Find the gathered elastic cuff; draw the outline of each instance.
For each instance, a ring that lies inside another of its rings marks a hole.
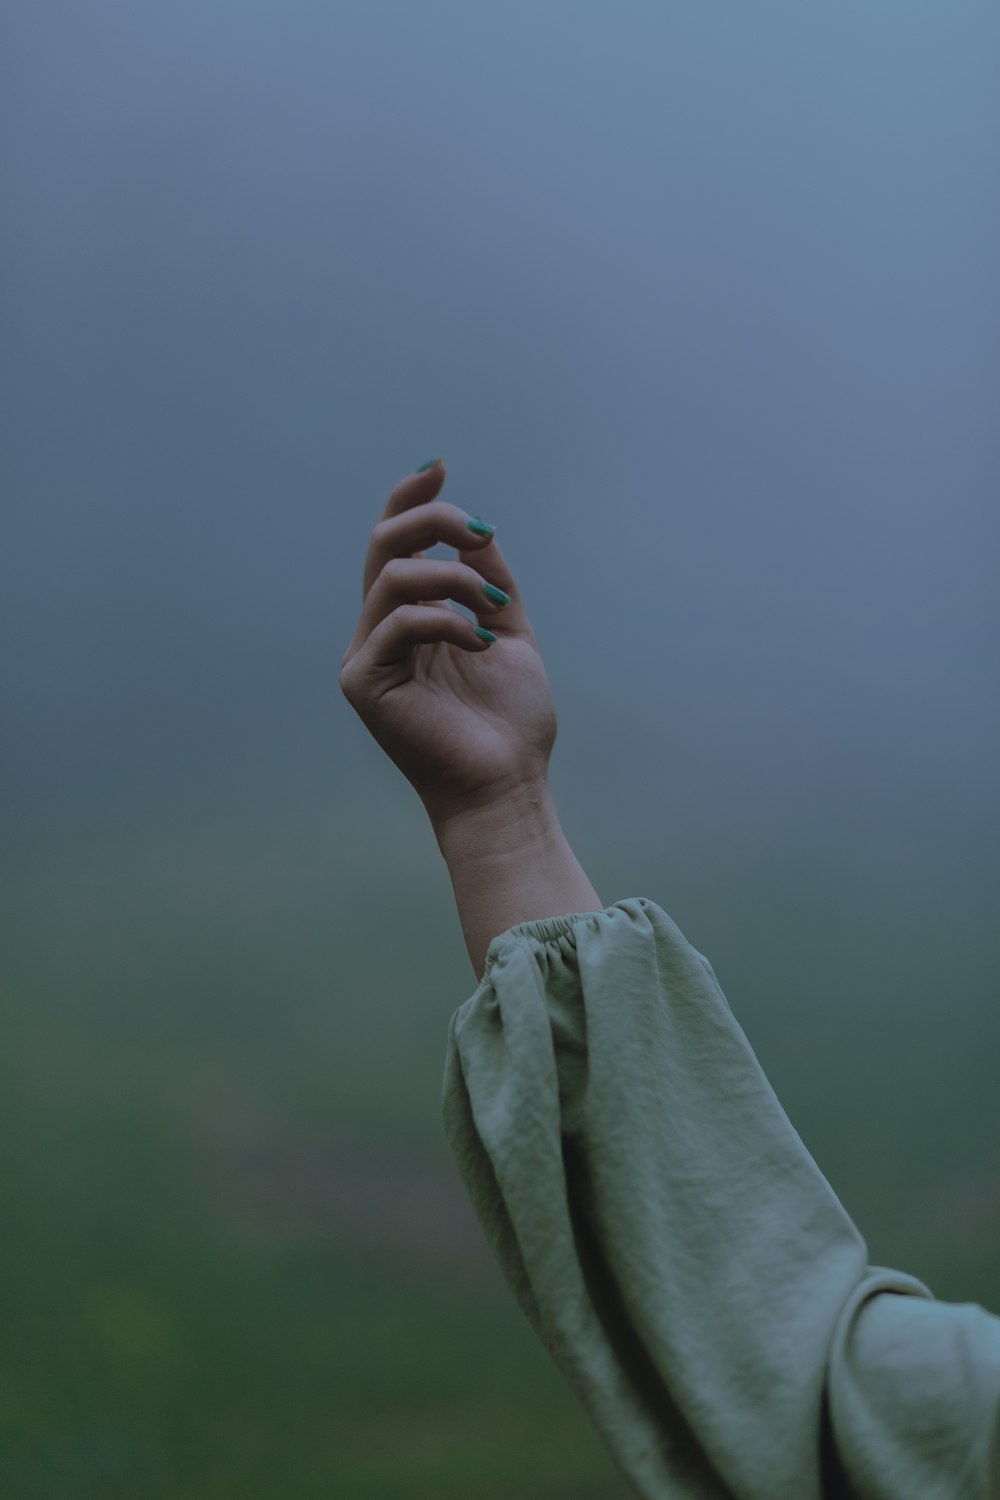
[[[510,941],[532,941],[540,943],[560,942],[560,946],[573,948],[576,944],[576,929],[583,923],[596,923],[598,918],[609,917],[616,911],[630,911],[634,916],[636,907],[643,909],[650,904],[645,897],[629,897],[610,904],[603,908],[587,912],[579,912],[528,920],[514,925],[492,939],[486,953],[483,980],[487,979],[494,964]]]
[[[683,937],[657,903],[645,896],[633,896],[618,900],[599,910],[571,913],[524,921],[514,925],[492,939],[487,950],[480,987],[490,982],[494,966],[512,946],[531,945],[556,945],[563,954],[576,951],[578,935],[584,923],[595,927],[606,923],[618,925],[622,920],[648,935],[656,926],[665,924],[672,930],[674,937],[688,948],[706,969],[715,988],[723,995],[710,961]]]

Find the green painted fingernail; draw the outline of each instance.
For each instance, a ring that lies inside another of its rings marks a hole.
[[[484,593],[489,600],[500,606],[506,606],[510,601],[510,596],[503,591],[488,582],[484,582],[482,586]]]
[[[498,640],[497,636],[483,627],[475,626],[475,632],[478,636],[489,644],[493,644]]]
[[[438,464],[442,461],[440,456],[423,464],[417,468],[415,472],[421,473],[426,471]]]
[[[481,518],[475,517],[471,517],[467,519],[467,527],[472,531],[478,535],[488,537],[492,536],[496,530],[495,526],[485,523]]]

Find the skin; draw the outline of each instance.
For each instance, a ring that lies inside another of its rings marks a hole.
[[[549,786],[548,767],[557,731],[556,705],[521,593],[496,541],[468,530],[468,512],[440,498],[447,472],[440,462],[427,471],[406,476],[392,490],[370,536],[364,564],[361,614],[341,663],[340,688],[374,738],[411,783],[425,807],[450,874],[464,936],[475,973],[481,979],[490,940],[517,923],[561,914],[601,910],[603,905],[564,836]],[[498,639],[491,645],[476,635],[474,624],[447,605],[449,598],[469,608]],[[427,559],[425,552],[440,542],[457,550],[456,561]],[[511,596],[508,605],[493,604],[481,590],[485,580]]]

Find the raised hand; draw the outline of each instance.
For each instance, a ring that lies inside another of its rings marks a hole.
[[[392,491],[371,536],[364,565],[362,609],[358,625],[341,661],[340,688],[367,728],[415,788],[434,823],[505,800],[522,788],[544,784],[557,726],[553,697],[534,634],[514,579],[493,536],[471,528],[467,512],[438,498],[447,474],[441,461],[424,471],[407,476]],[[429,560],[424,552],[439,542],[456,548],[457,560]],[[469,608],[493,641],[477,634],[477,626],[447,604],[449,598]]]

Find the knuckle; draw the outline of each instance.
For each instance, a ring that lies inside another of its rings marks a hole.
[[[452,503],[437,498],[423,507],[418,519],[421,537],[425,539],[424,545],[431,546],[450,538],[464,521],[464,513]]]
[[[420,617],[420,605],[409,603],[401,603],[394,608],[383,623],[387,624],[390,629],[394,625],[405,630],[413,627]]]
[[[467,537],[470,542],[476,541],[475,534],[470,531],[467,525],[468,513],[460,507],[454,504],[442,501],[442,520],[448,524],[450,528],[461,534],[464,542]]]
[[[412,603],[405,605],[406,613],[406,621],[408,628],[418,628],[427,624],[430,619],[440,613],[439,607],[431,604]]]
[[[341,668],[339,675],[339,689],[348,701],[353,701],[356,691],[357,685],[355,672],[351,670],[351,665],[347,664]]]

